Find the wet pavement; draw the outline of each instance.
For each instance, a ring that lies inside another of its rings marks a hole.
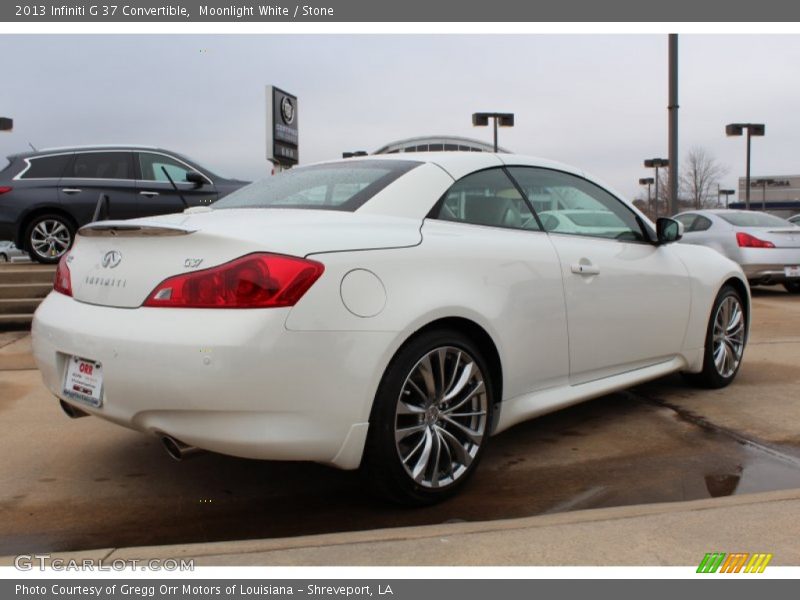
[[[753,336],[738,381],[723,391],[695,390],[676,375],[525,423],[494,438],[475,477],[460,495],[438,506],[411,510],[381,504],[365,494],[358,475],[310,464],[270,463],[206,454],[178,464],[168,459],[157,440],[93,419],[68,420],[40,384],[37,372],[18,366],[27,340],[0,340],[0,369],[7,357],[15,357],[0,374],[0,452],[0,554],[276,537],[438,523],[500,519],[599,507],[686,500],[800,487],[800,298],[772,290],[755,293]]]

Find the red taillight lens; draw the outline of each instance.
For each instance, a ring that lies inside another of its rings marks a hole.
[[[771,242],[762,240],[744,232],[737,232],[736,235],[737,242],[739,247],[754,248],[775,248],[775,245]]]
[[[60,260],[58,264],[55,276],[54,289],[55,291],[71,297],[73,295],[71,285],[71,275],[66,262],[68,254],[65,254]]]
[[[325,267],[316,261],[281,255],[259,253],[245,256],[222,265],[201,271],[179,275],[169,278],[157,286],[143,304],[148,307],[202,308],[267,308],[293,306],[323,273]]]
[[[0,195],[4,194],[13,190],[13,188],[12,187],[4,186],[0,186]]]

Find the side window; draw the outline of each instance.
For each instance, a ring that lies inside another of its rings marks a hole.
[[[164,168],[168,172],[170,177],[176,182],[186,182],[186,174],[195,170],[170,157],[161,154],[141,152],[138,153],[141,176],[141,180],[150,181],[156,181],[168,183],[170,181],[164,173]]]
[[[691,232],[695,222],[698,218],[698,215],[691,213],[687,213],[689,214],[684,214],[675,216],[674,219],[678,221],[684,225],[684,232]]]
[[[508,170],[524,191],[548,231],[567,234],[616,239],[627,241],[645,241],[645,237],[633,211],[620,200],[598,186],[582,178],[562,172],[533,167],[512,167]]]
[[[527,204],[515,186],[502,169],[494,168],[471,174],[457,181],[448,191],[439,205],[438,213],[432,216],[438,219],[480,225],[520,229],[538,230],[539,226]]]
[[[696,232],[700,232],[708,230],[712,224],[711,220],[699,214],[697,218],[692,226],[691,231]]]
[[[21,177],[21,179],[56,178],[60,178],[72,155],[59,155],[57,156],[49,156],[29,159],[30,166]]]
[[[122,180],[133,179],[133,169],[132,152],[88,152],[76,154],[71,170],[67,175],[74,178],[91,179],[111,179]]]

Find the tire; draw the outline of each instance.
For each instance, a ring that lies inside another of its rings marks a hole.
[[[800,282],[796,281],[791,281],[783,284],[787,292],[794,294],[800,294]]]
[[[9,262],[9,261],[8,257],[4,254],[0,254],[0,264]]]
[[[747,315],[744,307],[745,305],[740,293],[730,285],[725,285],[717,295],[711,313],[706,334],[703,369],[701,373],[688,375],[694,383],[702,387],[713,389],[723,388],[731,383],[738,373],[747,339]]]
[[[375,398],[361,471],[370,490],[383,499],[410,506],[430,505],[452,496],[473,474],[486,447],[492,421],[494,390],[488,365],[475,343],[461,333],[451,330],[432,330],[415,337],[399,350],[385,372]]]
[[[35,217],[28,225],[25,232],[25,246],[32,260],[45,264],[55,264],[70,248],[74,240],[75,226],[69,218],[61,214],[55,213],[47,213]]]

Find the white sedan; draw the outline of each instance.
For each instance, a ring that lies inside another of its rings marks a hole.
[[[358,158],[297,168],[238,190],[210,207],[154,218],[89,224],[79,231],[74,248],[59,264],[55,289],[37,310],[33,325],[33,351],[45,383],[71,417],[90,415],[160,437],[175,459],[200,449],[250,458],[317,461],[345,469],[362,468],[371,487],[392,500],[411,504],[436,502],[457,490],[473,472],[491,436],[532,417],[680,370],[704,386],[723,387],[735,378],[747,339],[750,305],[749,287],[740,267],[709,248],[672,243],[681,237],[682,225],[664,218],[655,227],[630,204],[578,170],[560,164],[512,155],[455,152]],[[598,233],[547,232],[535,210],[556,197],[570,199],[570,208],[604,216],[612,212],[627,230],[598,225]]]

